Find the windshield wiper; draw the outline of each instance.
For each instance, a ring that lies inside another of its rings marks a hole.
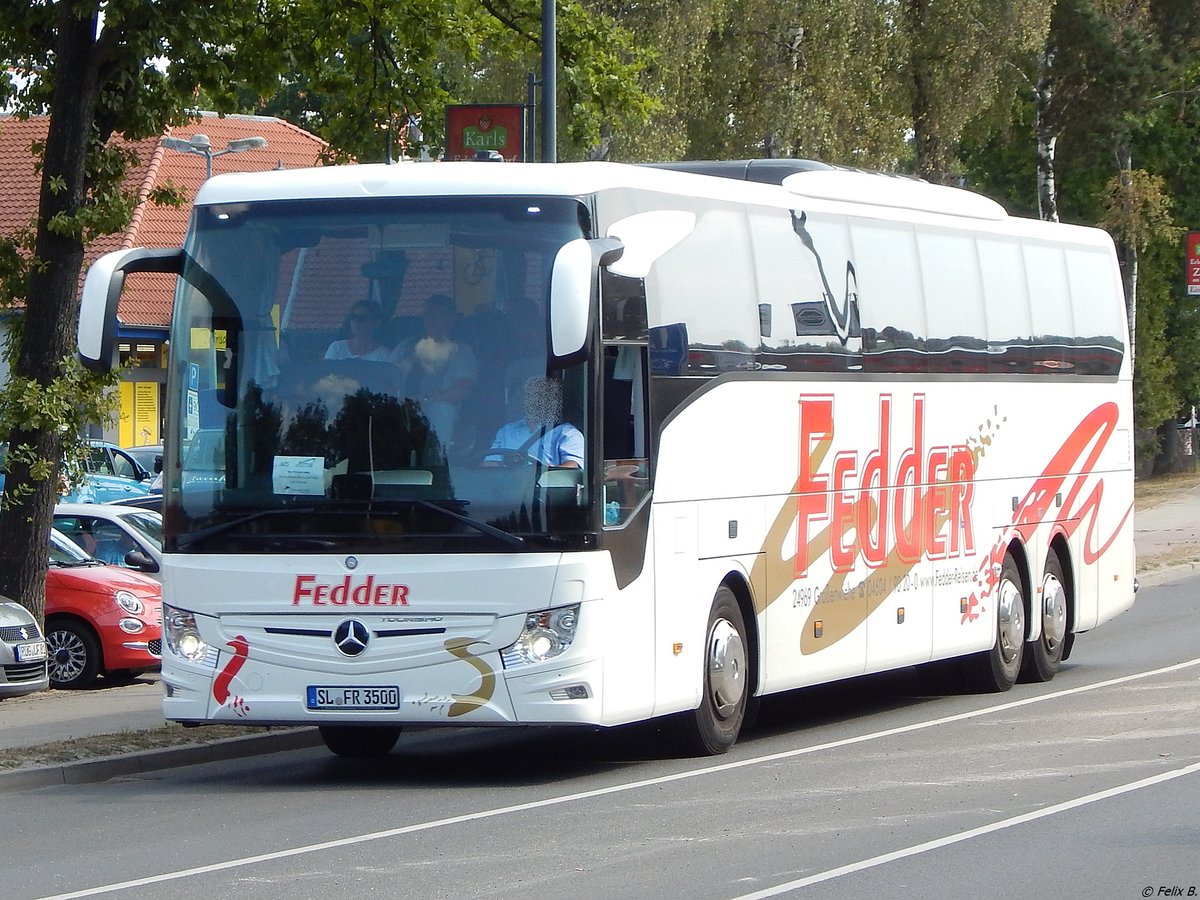
[[[70,568],[101,565],[105,565],[104,561],[94,558],[79,560],[57,560],[51,559],[49,562],[50,565],[63,568]]]
[[[315,507],[291,507],[283,509],[262,510],[252,514],[229,520],[189,534],[178,535],[178,547],[182,549],[196,543],[237,528],[245,524],[262,518],[283,515],[307,515],[317,512]]]
[[[500,541],[508,546],[517,547],[525,547],[526,539],[483,522],[451,510],[427,500],[414,500],[413,502],[425,508],[434,510]]]

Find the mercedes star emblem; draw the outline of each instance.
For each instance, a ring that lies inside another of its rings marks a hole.
[[[338,650],[346,656],[356,656],[365,651],[370,639],[370,632],[366,625],[356,619],[348,619],[341,622],[333,632],[333,641]]]

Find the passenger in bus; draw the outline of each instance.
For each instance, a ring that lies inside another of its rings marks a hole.
[[[478,365],[474,354],[468,345],[453,339],[451,335],[457,319],[457,311],[453,298],[443,294],[433,294],[425,303],[423,320],[425,335],[401,342],[389,357],[400,369],[404,393],[417,401],[444,446],[453,440],[459,405],[470,393],[478,373]]]
[[[523,386],[524,413],[522,417],[501,427],[484,459],[484,465],[500,465],[514,454],[521,454],[546,466],[566,468],[584,468],[585,439],[577,427],[562,420],[562,385],[553,378],[539,376],[529,378]]]
[[[390,349],[379,338],[383,317],[382,309],[373,300],[361,300],[352,305],[343,327],[349,337],[332,342],[326,350],[324,358],[328,360],[341,360],[354,359],[383,362],[389,361]]]

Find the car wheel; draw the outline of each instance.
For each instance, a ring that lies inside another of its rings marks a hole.
[[[390,752],[398,739],[402,729],[398,726],[348,726],[328,725],[319,727],[320,735],[327,748],[333,753],[339,756],[354,758],[381,757]]]
[[[699,708],[679,715],[674,720],[677,739],[681,750],[689,755],[699,756],[723,754],[736,742],[745,718],[750,694],[747,641],[743,617],[735,596],[728,587],[723,586],[716,591],[709,618],[704,649],[703,691]]]
[[[98,640],[89,627],[80,622],[68,621],[55,621],[47,624],[46,636],[49,659],[49,678],[51,686],[60,689],[73,689],[89,686],[95,682],[100,670],[101,654]]]

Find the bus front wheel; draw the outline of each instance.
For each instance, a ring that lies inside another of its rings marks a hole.
[[[389,753],[393,748],[401,732],[401,728],[397,726],[353,726],[325,725],[318,728],[327,749],[339,756],[355,758],[381,757]]]
[[[717,755],[725,752],[737,741],[746,713],[750,692],[746,629],[741,611],[733,592],[723,585],[716,593],[708,621],[704,651],[703,690],[699,707],[695,710],[680,714],[675,718],[676,732],[681,749],[688,755]]]
[[[1009,690],[1015,683],[1022,667],[1026,630],[1025,624],[1026,610],[1023,583],[1018,566],[1012,554],[1007,554],[1004,560],[994,599],[996,608],[997,630],[995,642],[991,650],[980,653],[969,659],[970,670],[979,689],[985,692],[1001,692]]]

